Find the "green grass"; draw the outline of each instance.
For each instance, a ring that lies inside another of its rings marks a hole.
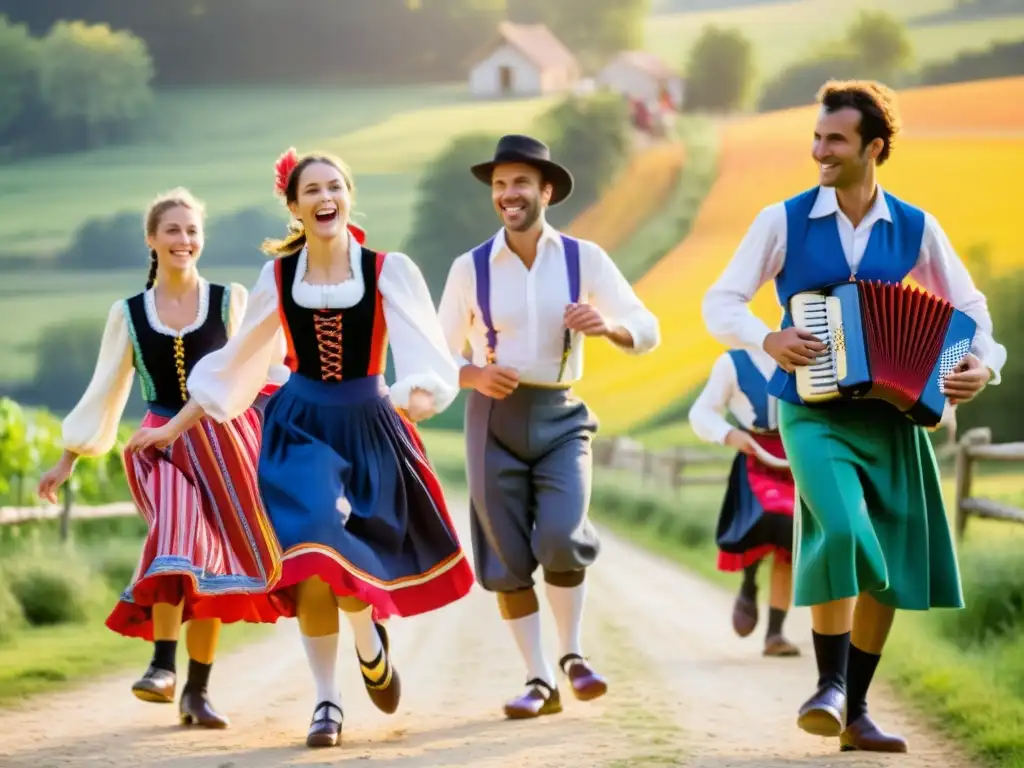
[[[910,24],[909,35],[914,51],[914,68],[955,57],[960,51],[982,49],[993,42],[1018,40],[1024,37],[1024,10],[1019,14],[915,26],[914,19],[954,8],[954,0],[858,0],[854,3],[837,0],[792,0],[784,2],[736,7],[724,10],[673,13],[649,17],[646,27],[646,48],[660,55],[673,65],[684,67],[690,49],[707,24],[736,28],[753,43],[758,82],[764,83],[789,65],[807,57],[814,50],[829,40],[841,36],[859,9],[883,9]]]
[[[142,210],[157,192],[182,184],[206,201],[212,216],[255,205],[280,210],[272,191],[273,165],[279,154],[293,144],[300,152],[320,148],[340,154],[354,170],[358,190],[357,208],[376,248],[396,249],[407,236],[420,169],[453,137],[468,130],[511,131],[526,129],[552,99],[507,100],[492,102],[471,100],[464,85],[389,88],[292,90],[267,88],[183,90],[159,95],[156,111],[160,118],[150,138],[143,143],[69,155],[37,158],[5,166],[0,188],[5,210],[0,226],[1,251],[10,254],[49,253],[65,245],[75,228],[86,219],[122,210]],[[140,241],[140,266],[145,255]]]
[[[986,764],[994,766],[1024,766],[1024,637],[1020,632],[1023,611],[1019,601],[1020,543],[1024,526],[979,520],[971,522],[965,540],[958,546],[968,605],[964,612],[900,612],[878,673],[920,712]],[[593,518],[609,529],[731,590],[737,586],[737,576],[716,571],[713,534],[724,488],[685,486],[676,497],[666,490],[646,488],[630,473],[605,470],[596,475],[592,506]],[[1019,473],[981,477],[977,492],[1020,499],[1024,477]],[[965,637],[982,629],[993,606],[1016,618],[1017,626],[982,643],[965,641]],[[996,556],[1017,566],[997,572],[987,567]],[[1000,596],[1005,596],[1006,605],[999,608]],[[975,590],[986,590],[982,601]]]

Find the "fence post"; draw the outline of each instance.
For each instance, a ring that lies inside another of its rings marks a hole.
[[[60,520],[60,531],[59,536],[61,542],[65,542],[69,539],[71,511],[73,503],[73,492],[69,484],[65,484],[64,489],[63,504],[63,508]]]
[[[986,444],[991,442],[991,431],[987,428],[973,428],[964,433],[958,442],[958,446],[955,462],[955,474],[956,535],[958,540],[962,539],[965,533],[968,514],[964,507],[963,502],[970,497],[973,474],[973,458],[970,453],[971,446]]]

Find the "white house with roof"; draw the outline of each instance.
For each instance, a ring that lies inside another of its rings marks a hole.
[[[598,86],[650,104],[658,104],[666,96],[676,110],[680,110],[683,102],[684,88],[683,79],[659,57],[647,51],[622,51],[609,61],[597,76],[596,81]]]
[[[569,91],[575,87],[581,76],[580,64],[570,50],[543,24],[520,24],[502,21],[495,37],[481,53],[469,74],[469,86],[472,94],[479,97],[492,98],[507,96],[536,96]]]

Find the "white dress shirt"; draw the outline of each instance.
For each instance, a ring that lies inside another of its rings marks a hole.
[[[723,444],[728,433],[734,428],[724,416],[728,412],[733,416],[742,428],[749,430],[753,427],[756,414],[753,405],[739,386],[737,371],[731,356],[724,352],[714,363],[707,383],[687,414],[689,422],[698,438],[710,443]],[[776,370],[776,362],[764,351],[751,349],[747,350],[757,368],[768,382]],[[772,418],[774,409],[769,408],[769,425],[777,429],[777,419]]]
[[[564,330],[563,316],[570,299],[568,277],[563,245],[558,231],[546,224],[538,243],[537,257],[528,270],[519,257],[508,248],[503,229],[495,236],[490,253],[490,301],[492,321],[497,332],[496,357],[499,364],[517,369],[521,383],[542,385],[557,383],[563,350]],[[606,319],[610,327],[621,326],[631,334],[635,345],[626,352],[638,355],[653,350],[660,341],[659,321],[642,303],[616,265],[603,249],[592,241],[580,240],[580,303],[591,303]],[[476,280],[472,251],[459,256],[452,264],[439,306],[438,315],[452,354],[460,366],[472,363],[482,367],[486,364],[487,332],[476,297]],[[572,348],[562,383],[571,383],[580,379],[583,372],[582,335],[574,332]],[[467,339],[472,353],[471,360],[465,357]]]
[[[764,208],[755,219],[726,268],[704,297],[702,308],[704,320],[711,334],[725,346],[762,349],[764,340],[771,329],[751,312],[747,305],[762,286],[779,275],[785,261],[787,240],[787,223],[784,203],[779,202]],[[976,321],[977,329],[972,351],[992,372],[991,385],[998,384],[1007,353],[1005,347],[994,340],[992,322],[985,297],[975,286],[969,274],[937,220],[926,211],[924,232],[917,262],[910,274],[924,289],[946,300]],[[879,185],[873,206],[856,228],[839,208],[834,188],[821,187],[809,218],[820,218],[834,214],[843,251],[851,272],[855,273],[863,257],[874,223],[881,219],[893,221],[882,189]]]
[[[390,398],[397,407],[407,408],[411,390],[420,388],[434,395],[434,414],[449,406],[458,393],[458,369],[452,360],[437,320],[428,288],[420,270],[406,254],[392,251],[386,255],[377,285],[381,297],[388,338],[394,355],[396,382],[390,389]],[[201,359],[194,367],[187,381],[189,393],[211,418],[224,422],[240,414],[257,395],[272,359],[280,349],[279,337],[282,329],[274,261],[265,264],[253,289],[238,333],[229,339],[225,346]],[[306,283],[307,251],[300,253],[293,284],[285,288],[300,307],[343,309],[357,305],[365,292],[359,244],[352,235],[350,243],[352,276],[333,286]]]

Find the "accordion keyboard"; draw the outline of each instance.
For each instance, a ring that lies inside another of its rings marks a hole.
[[[837,346],[834,332],[838,318],[830,316],[839,310],[828,297],[815,293],[801,293],[793,296],[791,304],[791,313],[794,326],[804,329],[812,333],[826,346],[826,350],[810,365],[797,367],[795,372],[797,388],[800,398],[806,402],[813,402],[833,399],[840,396],[838,385]]]

